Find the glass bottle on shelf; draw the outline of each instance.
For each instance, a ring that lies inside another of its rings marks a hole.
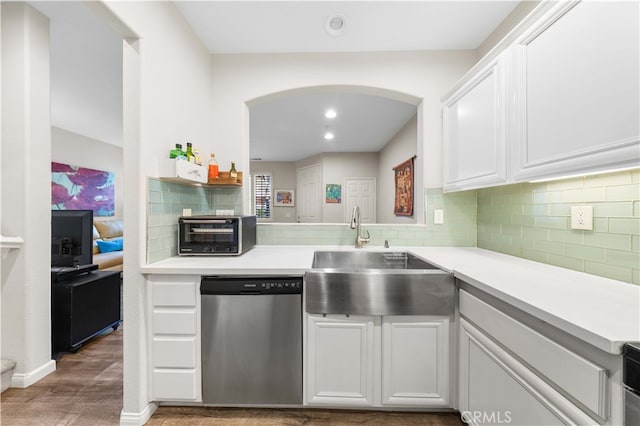
[[[219,166],[214,153],[211,153],[210,158],[208,165],[208,179],[217,179],[219,176]]]
[[[186,155],[187,161],[194,163],[195,161],[195,157],[193,152],[192,145],[190,142],[187,142],[187,146]]]
[[[178,143],[177,142],[174,149],[170,150],[170,158],[173,159],[183,156],[184,154],[182,150],[182,145]]]
[[[234,182],[237,181],[237,176],[238,176],[234,161],[231,164],[231,167],[229,175],[230,179],[234,181]]]
[[[199,150],[198,148],[193,148],[194,160],[195,164],[199,165],[203,165],[201,163],[201,159],[200,155]]]

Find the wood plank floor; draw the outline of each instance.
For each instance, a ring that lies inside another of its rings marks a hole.
[[[24,389],[11,388],[0,395],[0,425],[25,426],[65,425],[84,426],[107,425],[118,425],[122,404],[122,327],[115,331],[98,337],[86,345],[77,354],[65,354],[58,360],[56,371],[28,388]],[[413,413],[310,409],[251,409],[229,408],[179,407],[162,406],[158,408],[147,424],[152,426],[191,425],[381,425],[398,426],[402,425],[451,426],[464,425],[455,413]]]
[[[458,415],[451,413],[416,413],[342,410],[314,409],[255,409],[225,408],[221,409],[193,407],[160,407],[147,424],[154,426],[187,425],[191,426],[212,425],[258,425],[262,426],[291,425],[354,426],[358,425],[385,426],[454,426],[465,425],[460,420]]]
[[[2,425],[118,425],[122,405],[122,378],[123,372],[122,349],[122,326],[116,331],[96,337],[74,354],[64,354],[57,362],[56,371],[26,389],[10,388],[0,395],[0,421]]]

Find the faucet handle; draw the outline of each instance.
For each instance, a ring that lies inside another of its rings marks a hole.
[[[363,239],[368,241],[370,238],[370,234],[368,230],[364,230],[365,233],[366,231],[366,237],[363,237]]]

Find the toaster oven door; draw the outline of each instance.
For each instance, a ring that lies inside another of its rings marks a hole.
[[[180,254],[233,254],[238,253],[239,247],[239,221],[232,219],[219,219],[197,220],[184,220],[180,222]]]

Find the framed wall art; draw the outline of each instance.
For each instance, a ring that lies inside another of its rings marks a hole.
[[[275,199],[274,206],[279,207],[295,207],[295,190],[275,190]]]
[[[341,204],[342,188],[342,184],[326,184],[325,203],[330,204]]]

